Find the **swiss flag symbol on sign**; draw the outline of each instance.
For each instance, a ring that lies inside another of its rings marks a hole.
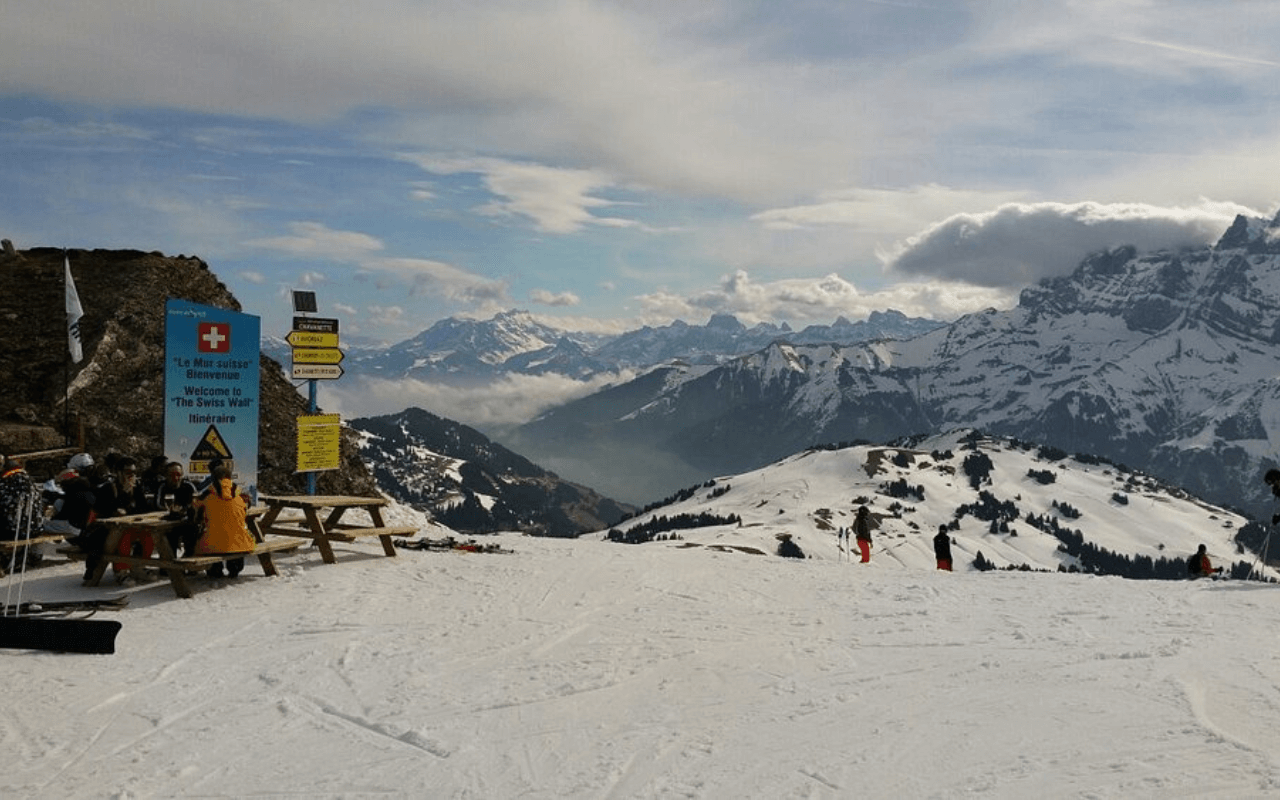
[[[198,332],[197,351],[207,353],[229,353],[231,348],[230,343],[230,327],[227,323],[201,322],[198,326]]]

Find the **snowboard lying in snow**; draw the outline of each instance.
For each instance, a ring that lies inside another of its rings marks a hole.
[[[108,599],[72,601],[36,601],[4,606],[4,616],[0,616],[0,649],[24,649],[74,653],[113,654],[115,650],[115,637],[122,627],[120,622],[112,620],[100,620],[69,616],[78,612],[93,613],[100,610],[120,610],[128,604],[127,595]]]

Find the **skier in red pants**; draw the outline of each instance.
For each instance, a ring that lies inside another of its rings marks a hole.
[[[858,510],[854,522],[855,538],[861,554],[861,563],[868,563],[870,559],[871,537],[871,525],[869,509],[863,504]]]

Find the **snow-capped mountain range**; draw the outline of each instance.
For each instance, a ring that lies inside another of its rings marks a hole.
[[[907,339],[942,326],[941,322],[920,318],[910,318],[897,311],[873,312],[866,321],[851,322],[842,316],[831,325],[813,325],[796,332],[786,325],[763,323],[748,328],[730,314],[713,315],[705,326],[678,321],[666,326],[646,327],[614,335],[568,330],[550,326],[527,311],[506,311],[484,321],[448,317],[410,339],[388,346],[352,340],[342,365],[347,375],[474,383],[513,373],[535,375],[551,373],[579,379],[625,370],[646,369],[674,360],[711,365],[758,350],[778,340],[804,345],[822,342],[849,343],[881,338]],[[289,347],[282,338],[264,338],[263,351],[288,365]]]
[[[1128,246],[1089,257],[1071,274],[1025,290],[1016,309],[975,314],[910,340],[811,345],[776,342],[761,350],[709,368],[676,363],[552,410],[503,441],[572,480],[589,474],[599,490],[629,502],[642,502],[707,477],[755,468],[816,444],[863,440],[877,442],[966,426],[1100,456],[1143,469],[1215,501],[1268,516],[1270,499],[1259,475],[1276,462],[1275,444],[1280,435],[1280,221],[1239,219],[1212,248],[1143,254]],[[643,465],[647,482],[638,485],[636,465]]]

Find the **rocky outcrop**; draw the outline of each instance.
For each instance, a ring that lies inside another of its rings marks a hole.
[[[0,452],[30,452],[66,444],[100,455],[114,450],[145,459],[163,449],[163,415],[164,303],[168,297],[240,311],[240,303],[200,258],[130,250],[70,250],[35,248],[0,260],[0,362]],[[306,412],[306,403],[273,360],[264,356],[260,362],[259,486],[265,493],[295,493],[305,491],[305,477],[296,474],[295,416]],[[352,433],[343,436],[341,469],[319,473],[318,490],[323,493],[369,495],[377,488],[361,459]],[[64,257],[68,257],[85,316],[80,321],[84,358],[76,365],[70,363],[64,297]]]

